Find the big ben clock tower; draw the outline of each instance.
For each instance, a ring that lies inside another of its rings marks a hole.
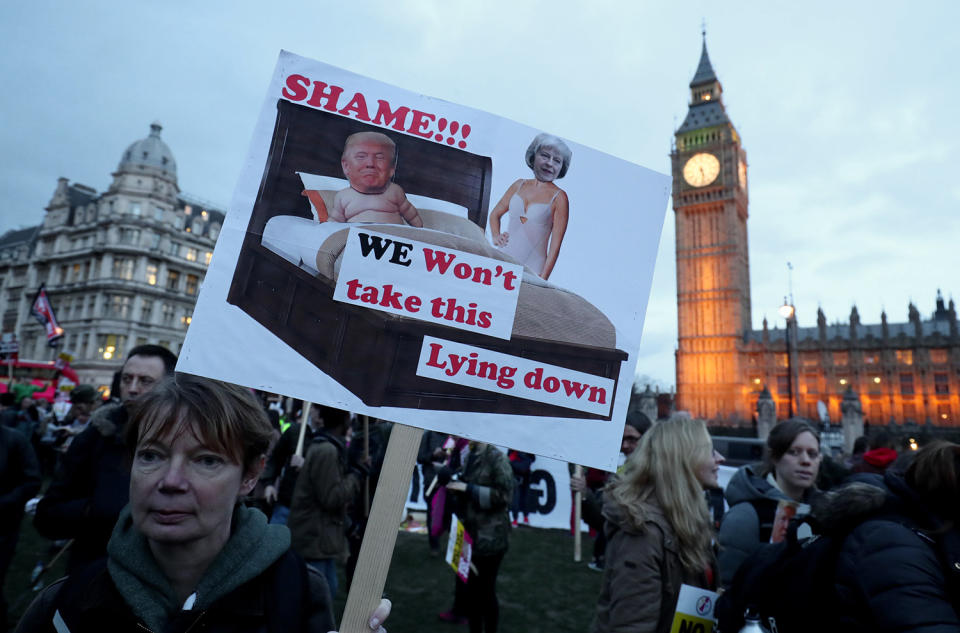
[[[678,302],[677,407],[696,417],[709,419],[750,418],[743,392],[740,350],[745,333],[751,330],[751,312],[747,234],[748,200],[746,155],[737,132],[727,115],[722,100],[722,89],[709,60],[704,37],[702,52],[696,72],[690,84],[691,100],[686,118],[675,134],[675,145],[672,152],[673,198],[676,221],[677,297]]]

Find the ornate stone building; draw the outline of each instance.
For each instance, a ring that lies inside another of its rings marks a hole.
[[[20,358],[50,360],[56,352],[48,347],[41,327],[30,315],[31,301],[40,285],[44,284],[64,333],[59,350],[71,354],[81,381],[107,387],[127,350],[138,344],[156,343],[178,353],[225,214],[179,191],[175,159],[161,137],[161,126],[154,122],[147,137],[132,143],[123,153],[108,190],[100,193],[89,187],[60,178],[41,225],[0,235],[0,311],[3,333],[16,332],[21,345]]]
[[[678,325],[676,408],[706,419],[729,424],[744,424],[756,415],[760,396],[767,388],[779,419],[797,415],[818,420],[824,412],[835,422],[841,419],[845,393],[848,401],[859,400],[865,419],[872,424],[915,422],[949,427],[960,423],[960,338],[955,303],[937,295],[933,314],[924,319],[915,305],[909,303],[906,322],[889,323],[885,312],[878,324],[862,324],[855,306],[847,322],[830,324],[818,308],[816,327],[798,327],[796,313],[788,321],[788,327],[770,329],[765,319],[760,330],[752,330],[747,232],[748,200],[746,155],[738,135],[724,108],[720,83],[713,69],[704,43],[698,67],[690,84],[691,100],[686,119],[677,130],[671,154],[676,235]]]

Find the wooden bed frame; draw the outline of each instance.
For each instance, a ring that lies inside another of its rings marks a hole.
[[[492,159],[298,104],[280,100],[272,144],[228,296],[229,300],[370,406],[601,419],[612,418],[416,376],[423,336],[428,335],[580,371],[614,380],[614,393],[610,394],[612,412],[620,366],[629,355],[619,350],[517,337],[507,341],[410,318],[402,318],[334,301],[334,282],[307,272],[261,245],[261,236],[268,220],[277,214],[313,218],[298,172],[343,178],[340,159],[345,137],[356,132],[372,130],[388,134],[397,144],[398,164],[394,179],[406,192],[446,200],[467,208],[470,221],[485,229],[490,199]]]

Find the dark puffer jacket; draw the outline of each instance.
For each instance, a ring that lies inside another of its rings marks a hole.
[[[935,633],[960,631],[960,528],[948,526],[923,503],[899,475],[888,471],[882,479],[875,477],[875,485],[855,483],[824,496],[815,506],[814,515],[824,532],[845,531],[856,525],[843,544],[836,572],[836,582],[841,612],[837,614],[839,629],[848,632],[869,631],[873,633],[916,632]]]
[[[718,558],[721,586],[728,586],[742,563],[761,547],[761,520],[755,504],[767,506],[766,513],[772,522],[779,500],[789,500],[779,489],[772,485],[761,475],[759,465],[748,465],[743,467],[734,474],[725,490],[724,495],[730,507],[723,518],[718,535],[719,553]]]

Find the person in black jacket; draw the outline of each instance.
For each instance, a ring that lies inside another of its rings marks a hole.
[[[9,427],[0,426],[0,630],[6,630],[7,614],[7,604],[3,594],[4,580],[14,554],[26,502],[39,491],[41,480],[39,465],[33,449],[26,437]]]
[[[105,555],[107,542],[121,510],[126,504],[129,496],[130,470],[123,437],[127,419],[126,405],[142,394],[147,393],[166,375],[172,375],[178,358],[166,348],[155,345],[133,347],[121,370],[120,386],[122,404],[105,405],[95,411],[86,429],[76,436],[61,460],[52,482],[38,505],[33,525],[41,535],[51,539],[74,539],[68,564],[68,572]]]
[[[851,531],[843,543],[836,569],[837,613],[834,618],[838,630],[853,632],[863,631],[896,633],[909,631],[940,632],[960,630],[960,445],[937,441],[921,450],[903,475],[889,470],[882,475],[873,475],[872,484],[857,482],[827,493],[813,510],[823,532]]]

